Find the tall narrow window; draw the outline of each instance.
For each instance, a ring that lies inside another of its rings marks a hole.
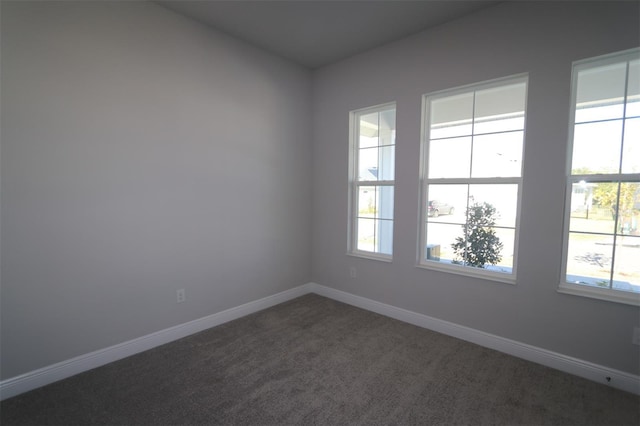
[[[423,102],[422,190],[420,232],[419,265],[434,269],[510,282],[515,282],[516,253],[519,217],[519,198],[521,190],[527,84],[527,76],[510,78],[441,92],[425,96]]]
[[[574,63],[572,82],[572,111],[571,115],[565,217],[564,278],[560,285],[560,291],[631,304],[640,305],[640,48],[624,52]]]
[[[350,201],[350,225],[349,252],[353,254],[382,259],[390,259],[393,251],[394,191],[395,167],[395,141],[396,129],[395,118],[396,112],[395,103],[351,112],[351,124]]]

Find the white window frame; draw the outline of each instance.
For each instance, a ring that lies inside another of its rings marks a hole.
[[[373,251],[367,251],[358,249],[358,208],[357,208],[359,189],[362,186],[369,186],[380,187],[385,186],[394,188],[394,205],[391,206],[393,219],[391,221],[393,225],[392,228],[395,228],[395,171],[393,180],[359,180],[358,176],[359,166],[359,149],[360,131],[359,120],[361,116],[373,113],[377,113],[391,109],[397,110],[395,101],[352,111],[349,114],[349,191],[348,191],[349,203],[348,239],[347,250],[348,255],[389,262],[393,260],[393,236],[391,243],[391,254]],[[396,142],[394,137],[394,163]],[[392,231],[395,235],[395,229]]]
[[[420,203],[418,227],[417,267],[440,271],[503,283],[516,284],[521,208],[522,186],[522,171],[524,160],[526,141],[527,104],[529,80],[528,73],[525,73],[506,77],[425,94],[422,99],[421,151],[420,184]],[[519,177],[475,178],[428,178],[430,133],[430,103],[434,100],[507,85],[521,82],[525,82],[525,103],[521,165]],[[492,271],[492,270],[426,260],[427,233],[425,225],[428,217],[428,202],[429,198],[428,189],[431,184],[513,184],[517,185],[516,215],[514,229],[515,234],[513,258],[513,266],[510,273]]]
[[[583,181],[607,181],[615,183],[622,182],[640,182],[640,173],[618,173],[575,175],[571,173],[572,169],[573,147],[575,124],[576,104],[578,77],[579,72],[588,69],[625,62],[637,59],[640,54],[640,48],[637,48],[573,62],[572,68],[571,93],[571,104],[568,135],[566,173],[565,204],[563,234],[563,255],[560,282],[557,292],[637,306],[640,306],[640,294],[611,288],[600,288],[583,284],[571,283],[566,280],[568,264],[569,235],[571,207],[571,200],[573,184]],[[627,95],[628,67],[627,70],[625,88],[625,110]],[[623,112],[622,136],[624,139],[624,126],[627,118]],[[615,226],[612,235],[616,239]],[[610,285],[613,274],[613,267],[610,277]]]

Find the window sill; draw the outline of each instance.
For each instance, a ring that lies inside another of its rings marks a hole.
[[[368,252],[357,251],[355,252],[347,252],[348,257],[349,256],[385,262],[391,263],[393,259],[392,256],[388,255]]]
[[[493,272],[485,269],[474,268],[440,263],[431,261],[427,261],[423,263],[417,263],[416,267],[424,269],[433,270],[480,279],[485,280],[514,285],[516,284],[516,276],[512,274],[505,274],[497,272]]]
[[[559,284],[558,292],[561,293],[585,297],[635,306],[640,306],[640,294],[631,292],[591,287],[564,282]]]

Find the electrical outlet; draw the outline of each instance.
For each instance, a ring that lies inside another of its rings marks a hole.
[[[632,341],[632,343],[636,345],[640,345],[640,327],[634,327]]]
[[[178,289],[176,292],[177,303],[181,303],[185,301],[186,299],[185,293],[185,289]]]
[[[356,278],[357,276],[357,269],[354,267],[350,267],[350,277],[352,278]]]

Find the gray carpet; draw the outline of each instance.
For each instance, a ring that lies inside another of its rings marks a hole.
[[[392,425],[575,424],[640,425],[640,397],[449,337],[315,295],[307,295],[286,303],[4,401],[0,405],[1,425],[32,424],[89,425],[93,424],[136,425],[222,424],[227,425]]]

